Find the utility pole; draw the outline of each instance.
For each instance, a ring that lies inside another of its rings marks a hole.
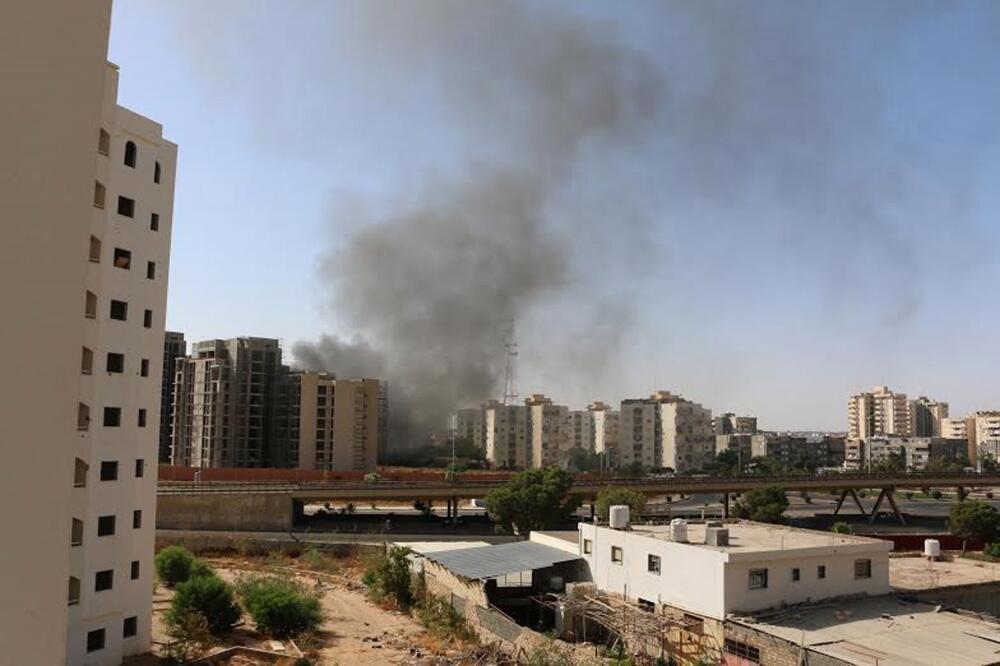
[[[506,330],[506,339],[504,345],[506,353],[506,360],[504,392],[502,405],[515,404],[518,398],[516,380],[516,362],[518,354],[518,347],[515,335],[515,322],[512,317]]]

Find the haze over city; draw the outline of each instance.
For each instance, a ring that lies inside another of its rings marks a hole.
[[[843,429],[846,396],[879,383],[950,400],[954,414],[996,403],[997,307],[1000,159],[993,111],[999,104],[1000,9],[990,3],[720,3],[296,3],[171,3],[119,2],[114,6],[109,59],[125,68],[118,100],[141,113],[154,113],[181,147],[177,186],[167,326],[194,340],[241,335],[279,337],[298,362],[346,374],[383,373],[394,387],[420,381],[435,388],[418,408],[434,412],[474,403],[502,392],[504,327],[516,318],[521,395],[539,390],[575,406],[669,389],[718,411],[755,413],[765,428]]]

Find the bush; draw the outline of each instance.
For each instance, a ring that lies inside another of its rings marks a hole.
[[[314,547],[308,547],[303,550],[298,559],[301,564],[306,568],[310,570],[329,573],[335,573],[341,569],[333,557],[325,553]]]
[[[256,575],[240,580],[237,586],[239,596],[260,632],[281,638],[299,634],[316,628],[320,623],[322,616],[319,598],[308,591],[293,579],[281,577]]]
[[[214,575],[190,577],[187,581],[177,585],[176,592],[165,618],[168,626],[179,626],[192,613],[199,613],[204,616],[208,623],[209,630],[214,634],[222,633],[230,629],[240,620],[241,612],[234,600],[232,587]]]
[[[391,547],[386,554],[380,556],[370,564],[363,577],[363,582],[371,596],[377,601],[392,600],[402,609],[409,609],[414,599],[411,587],[411,576],[409,564],[407,557],[410,552],[409,548],[397,547]]]
[[[192,567],[196,560],[195,555],[182,546],[172,545],[161,550],[154,558],[154,565],[158,578],[169,587],[185,582],[189,579]]]
[[[993,542],[986,544],[983,553],[985,558],[990,561],[1000,561],[1000,542]]]
[[[988,491],[985,493],[985,497],[988,499],[992,499],[994,498],[994,494],[992,491]]]
[[[608,520],[610,507],[616,505],[625,505],[630,507],[630,519],[636,520],[645,509],[646,498],[643,493],[627,488],[618,488],[611,487],[600,490],[595,499],[595,506],[596,514],[603,520]]]
[[[452,638],[465,641],[475,639],[475,633],[469,627],[465,619],[452,605],[442,598],[433,595],[425,594],[414,607],[414,613],[417,618],[428,630],[432,634],[440,638]]]
[[[842,521],[836,521],[831,527],[830,531],[835,533],[842,534],[851,534],[853,530],[850,525],[846,522]]]
[[[941,491],[935,489],[930,492],[930,497],[935,500],[937,500],[941,499],[942,495]]]
[[[188,579],[199,577],[215,577],[216,575],[215,571],[206,563],[203,560],[197,559],[191,565]]]
[[[172,639],[165,647],[165,655],[172,661],[180,663],[186,663],[210,647],[213,642],[208,621],[202,613],[189,609],[180,611],[172,616],[172,621],[167,624],[166,633]]]

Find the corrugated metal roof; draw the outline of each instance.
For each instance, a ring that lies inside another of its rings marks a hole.
[[[427,553],[425,557],[443,566],[453,573],[471,579],[486,579],[531,570],[546,568],[558,563],[580,559],[578,555],[530,541],[518,542],[457,550]]]

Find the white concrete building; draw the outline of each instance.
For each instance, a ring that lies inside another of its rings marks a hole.
[[[619,465],[624,466],[639,463],[646,467],[668,467],[680,473],[698,470],[711,461],[715,453],[715,438],[711,411],[698,404],[666,391],[660,391],[645,399],[628,399],[621,402]]]
[[[996,457],[1000,450],[1000,411],[977,411],[968,415],[965,420],[968,443],[968,454],[971,461],[975,462],[980,452],[987,453]]]
[[[685,542],[671,539],[671,526],[633,526],[625,530],[585,523],[579,523],[579,551],[597,588],[652,607],[669,606],[712,619],[724,620],[727,616],[810,601],[856,594],[876,595],[889,593],[889,553],[893,544],[882,540],[756,523],[742,522],[725,524],[728,543],[706,544],[707,533],[719,530],[689,523]]]
[[[893,392],[887,386],[877,386],[870,391],[852,395],[848,404],[848,439],[864,439],[877,436],[909,436],[913,435],[909,404],[906,394]]]
[[[454,436],[458,438],[464,438],[471,442],[477,449],[485,449],[485,419],[484,408],[468,408],[457,410],[454,416],[453,431]]]
[[[526,468],[530,463],[528,438],[529,420],[528,408],[523,405],[503,405],[496,401],[491,401],[484,406],[484,423],[486,460],[496,468],[519,469]]]
[[[593,453],[595,449],[594,436],[594,427],[591,418],[591,412],[588,410],[569,410],[567,414],[568,444],[571,450],[574,448],[581,449],[590,453]]]
[[[596,400],[588,407],[590,414],[593,433],[593,449],[596,453],[605,455],[606,464],[610,467],[617,467],[619,442],[620,412],[612,409],[606,404]]]
[[[941,431],[940,436],[947,439],[967,439],[967,433],[966,422],[964,418],[943,418],[940,425]]]
[[[571,446],[568,407],[553,404],[552,400],[541,394],[535,394],[524,401],[529,414],[529,439],[530,467],[537,468],[558,465],[567,460]]]

